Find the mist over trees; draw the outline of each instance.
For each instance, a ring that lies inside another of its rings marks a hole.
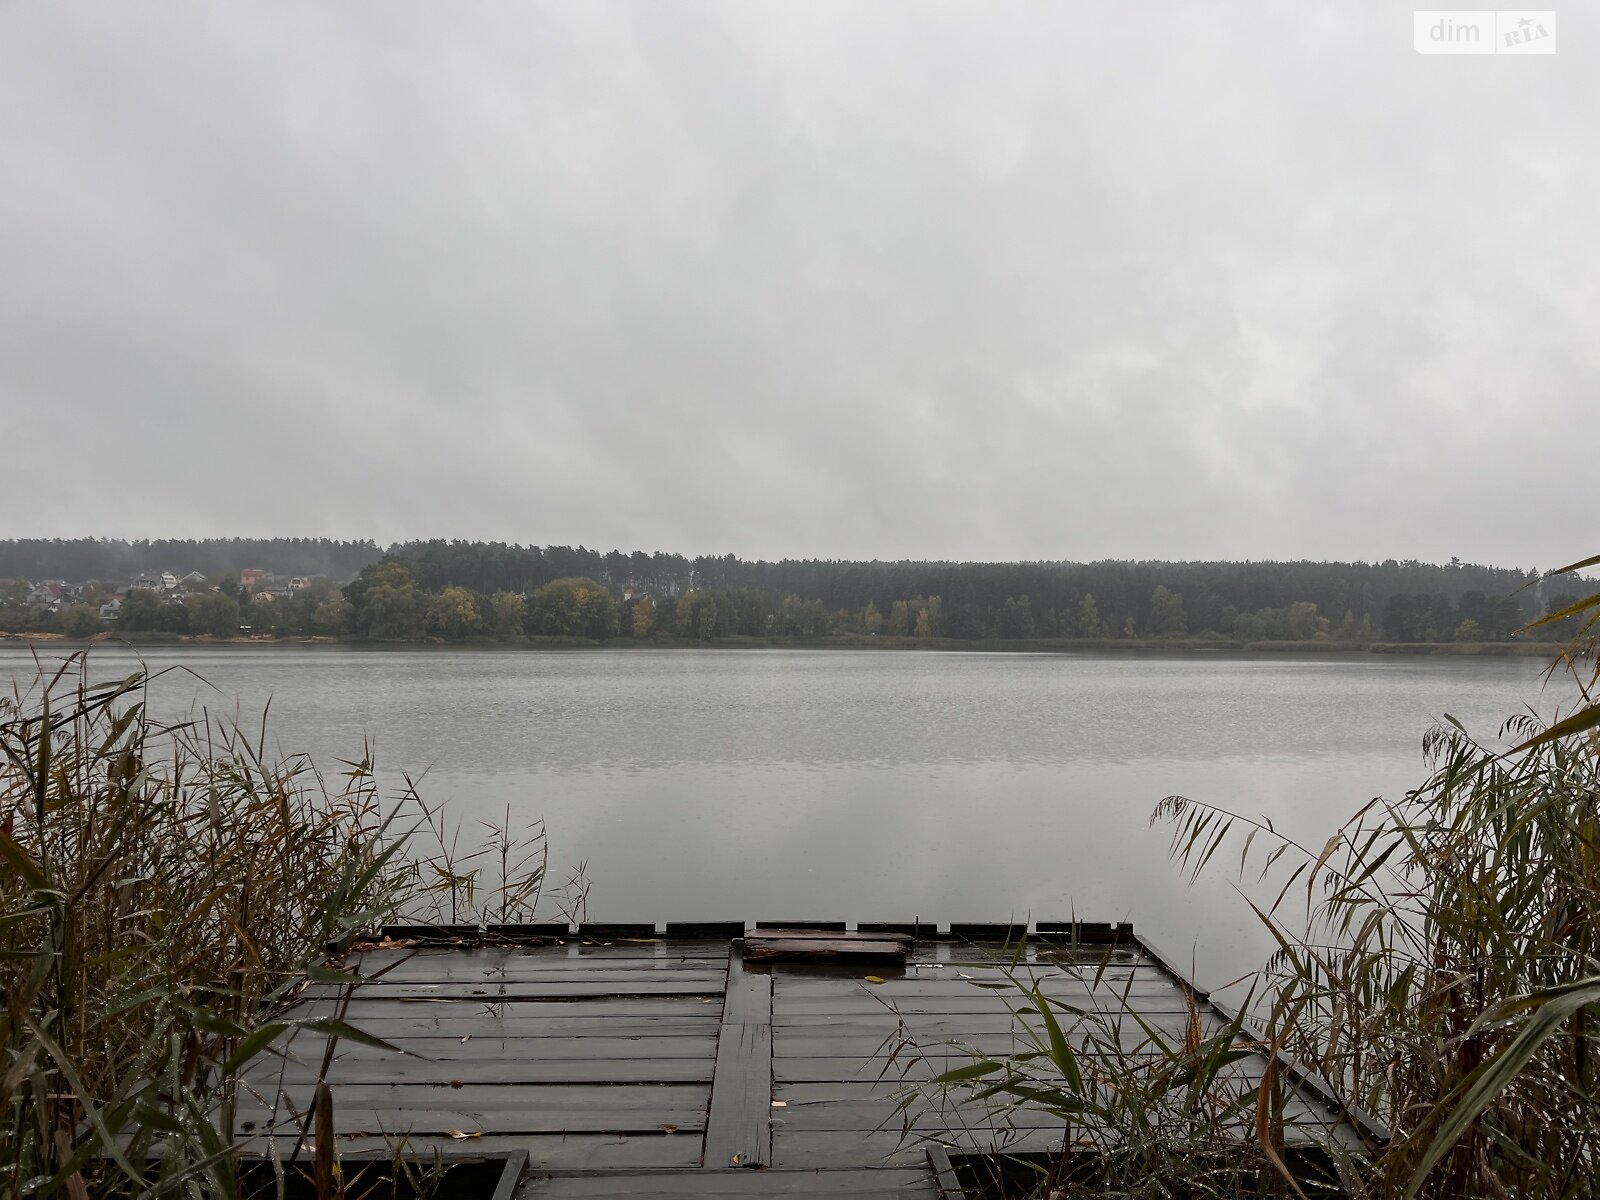
[[[236,574],[244,568],[257,568],[284,576],[324,575],[335,580],[346,580],[382,556],[382,550],[372,541],[343,541],[321,538],[244,538],[135,540],[82,538],[74,539],[0,539],[0,578],[59,579],[74,581],[126,581],[138,573],[154,569],[176,569],[182,572],[196,571],[210,578]]]

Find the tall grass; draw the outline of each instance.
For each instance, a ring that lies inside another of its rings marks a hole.
[[[350,763],[331,785],[303,757],[276,760],[265,753],[265,737],[204,716],[186,723],[162,723],[150,715],[143,672],[109,683],[91,682],[86,656],[76,655],[25,690],[0,699],[0,1143],[0,1195],[81,1198],[93,1195],[235,1195],[230,1119],[239,1069],[291,1023],[267,1018],[263,1004],[307,967],[324,942],[390,914],[415,883],[415,872],[399,858],[402,840],[386,836],[370,761]],[[358,1038],[355,1031],[321,1020],[317,1027]]]
[[[1338,1188],[1339,1169],[1353,1162],[1348,1137],[1332,1143],[1333,1154],[1308,1155],[1309,1109],[1289,1110],[1290,1086],[1270,1049],[1256,1040],[1239,1013],[1218,1021],[1185,988],[1186,1014],[1142,1015],[1131,973],[1119,987],[1108,968],[1128,963],[1127,953],[1074,945],[1038,954],[1041,961],[1083,985],[1079,1001],[1046,996],[1031,964],[1014,961],[1005,973],[1014,1023],[1014,1050],[1006,1056],[971,1051],[971,1062],[935,1076],[929,1088],[911,1084],[899,1093],[905,1133],[957,1131],[968,1145],[990,1143],[995,1157],[965,1164],[970,1184],[986,1196],[1209,1197],[1224,1200],[1303,1193],[1326,1195]],[[1005,1157],[1043,1117],[1051,1119],[1062,1135],[1060,1153]],[[891,1063],[903,1071],[919,1060],[937,1060],[902,1020]],[[935,1103],[927,1113],[915,1109],[931,1092]]]
[[[1308,1192],[1316,1182],[1282,1158],[1272,1092],[1263,1086],[1245,1123],[1237,1088],[1171,1086],[1204,1078],[1230,1045],[1294,1066],[1318,1082],[1360,1129],[1386,1124],[1391,1135],[1352,1152],[1331,1141],[1329,1157],[1347,1194],[1368,1197],[1592,1197],[1600,1194],[1600,721],[1593,637],[1600,615],[1599,593],[1546,620],[1588,615],[1579,644],[1563,649],[1553,669],[1568,670],[1581,698],[1574,710],[1545,726],[1529,715],[1511,719],[1500,733],[1517,744],[1509,751],[1478,741],[1451,719],[1425,736],[1428,778],[1404,798],[1367,804],[1320,846],[1301,844],[1270,825],[1174,795],[1160,802],[1151,820],[1172,823],[1174,857],[1195,876],[1223,857],[1249,876],[1277,882],[1273,899],[1253,908],[1278,948],[1253,983],[1252,1033],[1230,1026],[1209,1039],[1190,1035],[1177,1050],[1155,1029],[1146,1029],[1130,1058],[1101,1016],[1060,1009],[1018,983],[1031,1044],[1007,1059],[985,1057],[936,1079],[935,1088],[1050,1112],[1091,1161],[1059,1161],[1040,1183],[1051,1194],[1068,1194],[1088,1177],[1099,1195],[1184,1196],[1242,1194],[1259,1188]]]

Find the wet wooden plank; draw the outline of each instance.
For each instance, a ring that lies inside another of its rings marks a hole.
[[[673,1058],[641,1058],[637,1057],[552,1059],[525,1054],[474,1061],[426,1060],[407,1055],[370,1059],[335,1059],[327,1077],[336,1084],[406,1084],[420,1089],[445,1086],[458,1079],[476,1084],[617,1083],[655,1083],[696,1082],[711,1083],[714,1063],[714,1045],[701,1055]],[[260,1090],[276,1088],[280,1082],[300,1084],[317,1077],[321,1064],[319,1056],[306,1061],[250,1071],[246,1079]]]
[[[466,1143],[445,1136],[415,1135],[407,1141],[407,1149],[419,1156],[460,1153],[465,1144],[475,1153],[498,1153],[516,1150],[527,1150],[531,1169],[583,1171],[629,1171],[699,1167],[701,1159],[701,1139],[697,1132],[669,1135],[657,1132],[632,1135],[604,1134],[489,1134]],[[269,1154],[274,1151],[285,1160],[293,1147],[293,1135],[274,1137],[248,1137],[240,1140],[241,1151],[248,1154]],[[382,1137],[340,1137],[340,1153],[385,1154],[392,1142]]]
[[[720,972],[698,971],[673,974],[649,972],[629,972],[626,978],[612,978],[598,972],[594,974],[577,973],[574,978],[541,981],[484,983],[376,983],[362,985],[363,998],[455,999],[467,1001],[562,999],[601,996],[697,995],[721,994],[725,979]],[[301,993],[302,998],[314,1000],[338,998],[343,990],[335,985],[313,985]]]
[[[514,1196],[550,1200],[641,1200],[674,1197],[777,1198],[793,1200],[937,1200],[938,1192],[927,1169],[898,1168],[882,1170],[774,1171],[751,1173],[734,1171],[594,1177],[538,1176],[526,1180]]]
[[[818,1130],[835,1131],[891,1129],[898,1131],[909,1117],[914,1127],[937,1133],[950,1126],[973,1129],[989,1128],[994,1120],[1005,1119],[1015,1128],[1060,1128],[1060,1119],[1047,1113],[1003,1109],[993,1103],[971,1102],[963,1093],[953,1092],[946,1096],[933,1089],[909,1092],[913,1103],[905,1110],[898,1104],[902,1087],[897,1081],[877,1082],[829,1082],[774,1085],[774,1100],[784,1106],[773,1110],[774,1132]]]
[[[709,1116],[706,1129],[705,1162],[708,1167],[769,1165],[771,1158],[771,1130],[768,1122],[772,1081],[772,981],[770,975],[747,972],[737,957],[730,959],[727,995],[719,1037]]]
[[[775,996],[774,1019],[780,1025],[826,1021],[836,1017],[867,1016],[895,1011],[906,1014],[951,1015],[966,1013],[982,1015],[1010,1011],[1024,1003],[1021,995],[974,988],[968,992],[943,995],[884,997],[878,989],[863,989],[842,992],[838,997],[794,999],[783,995],[781,981]],[[1080,996],[1050,996],[1051,1000],[1082,1009],[1097,1009],[1114,1013],[1133,1006],[1142,1014],[1162,1015],[1187,1014],[1189,1005],[1175,992],[1168,995],[1139,996],[1134,1004],[1125,1006],[1119,996],[1107,993],[1085,993]]]
[[[824,1132],[779,1130],[775,1132],[773,1147],[773,1169],[825,1170],[864,1166],[875,1169],[915,1168],[926,1163],[925,1143],[915,1139],[902,1140],[897,1131],[834,1131]]]
[[[871,1164],[878,1168],[910,1167],[925,1163],[928,1139],[917,1133],[903,1139],[897,1129],[880,1131],[844,1131],[780,1130],[774,1134],[774,1169],[824,1169]],[[988,1152],[998,1148],[1019,1151],[1041,1151],[1060,1148],[1062,1133],[1058,1130],[1028,1130],[1003,1143],[964,1131],[948,1131],[934,1141],[951,1149],[964,1152]]]
[[[683,1036],[715,1037],[720,1022],[714,1006],[707,1006],[694,1016],[675,1015],[669,1017],[602,1015],[543,1018],[536,1016],[505,1017],[474,1013],[465,1005],[442,1005],[436,1016],[419,1013],[397,1016],[349,1015],[346,1020],[357,1029],[383,1039],[398,1042],[417,1037],[478,1037],[542,1039],[547,1037],[570,1038],[590,1036],[617,1038]],[[461,1013],[449,1009],[468,1009]]]
[[[586,977],[597,974],[616,975],[620,973],[671,973],[685,971],[721,971],[725,963],[723,958],[686,957],[588,958],[529,956],[529,957],[459,963],[407,961],[376,977],[376,968],[366,964],[351,968],[372,977],[375,985],[384,986],[396,983],[497,981],[502,980],[525,981],[582,973]]]
[[[890,1081],[927,1079],[940,1072],[970,1061],[966,1055],[945,1056],[937,1054],[907,1057],[891,1063],[882,1055],[864,1059],[832,1057],[800,1058],[774,1058],[774,1084],[790,1082],[875,1081],[882,1077]]]
[[[588,942],[573,938],[545,945],[419,947],[351,951],[350,961],[358,960],[371,967],[388,966],[405,959],[410,964],[445,963],[455,965],[516,960],[523,958],[585,958],[608,959],[623,958],[698,957],[718,962],[726,962],[728,939],[697,939],[687,940],[641,939],[599,942]]]
[[[404,1040],[403,1051],[428,1060],[468,1062],[499,1058],[584,1059],[612,1058],[637,1060],[705,1057],[708,1061],[716,1055],[717,1039],[713,1036],[674,1036],[619,1038],[594,1037],[529,1039],[474,1035],[465,1039],[453,1036],[412,1038]],[[282,1051],[300,1062],[321,1061],[324,1040],[318,1035],[302,1036],[280,1047]],[[393,1051],[343,1040],[337,1044],[342,1060],[393,1061],[399,1056]]]
[[[903,1027],[919,1039],[940,1041],[1012,1033],[1025,1038],[1029,1028],[1044,1037],[1044,1022],[1035,1015],[1026,1024],[1022,1018],[1008,1012],[940,1014],[898,1014],[882,1011],[876,1014],[811,1016],[774,1022],[775,1037],[809,1037],[825,1033],[835,1037],[891,1037]],[[1084,1031],[1109,1035],[1112,1028],[1120,1027],[1124,1042],[1131,1034],[1137,1042],[1145,1039],[1144,1029],[1131,1014],[1116,1014],[1102,1024],[1101,1018],[1083,1018],[1061,1010],[1054,1014],[1063,1032]],[[1189,1027],[1188,1013],[1141,1013],[1144,1023],[1167,1039],[1181,1041]],[[1221,1030],[1224,1023],[1212,1013],[1205,1013],[1198,1018],[1202,1037]]]
[[[472,1014],[495,1018],[526,1017],[557,1019],[566,1017],[619,1019],[658,1018],[665,1020],[680,1018],[720,1020],[721,1005],[720,996],[592,997],[564,1000],[497,1001],[405,1000],[370,998],[362,991],[343,1008],[338,1000],[319,1000],[300,1002],[285,1012],[295,1017],[336,1015],[341,1012],[353,1024],[364,1020],[438,1014]]]
[[[787,971],[776,980],[776,993],[781,1000],[827,1000],[843,995],[862,994],[871,988],[874,995],[914,995],[919,998],[987,992],[1018,997],[1035,985],[1034,979],[1029,979],[1024,987],[1015,987],[1000,979],[963,979],[953,973],[904,976],[866,971],[855,978],[804,978],[790,975]],[[1060,971],[1040,974],[1037,983],[1047,995],[1085,995],[1094,992],[1109,997],[1126,994],[1136,998],[1145,995],[1182,995],[1182,990],[1172,982],[1152,974],[1149,979],[1132,979],[1119,984],[1102,983],[1098,988],[1085,979],[1078,979]],[[866,974],[874,974],[883,979],[882,984],[868,984]]]
[[[704,1129],[709,1089],[703,1085],[654,1084],[602,1086],[580,1085],[489,1086],[475,1085],[441,1091],[391,1086],[343,1085],[334,1088],[334,1122],[340,1132],[409,1132],[443,1136],[453,1130],[490,1133],[652,1132],[670,1124],[676,1131]],[[263,1103],[250,1097],[240,1101],[237,1127],[247,1133],[261,1132],[271,1124],[289,1123],[310,1104],[311,1090],[308,1086]]]
[[[777,1030],[773,1040],[774,1059],[821,1057],[867,1059],[884,1057],[895,1042],[880,1036],[827,1036],[823,1034],[797,1036],[797,1030]],[[982,1055],[1001,1057],[1031,1048],[1023,1039],[1004,1034],[981,1034],[957,1039],[961,1047],[969,1047]],[[948,1053],[961,1058],[961,1052],[944,1039],[924,1039],[918,1041],[918,1048],[923,1054]],[[1147,1042],[1146,1035],[1134,1027],[1122,1031],[1122,1044],[1128,1053],[1137,1053]],[[1076,1048],[1083,1049],[1088,1045],[1088,1038],[1069,1035]]]

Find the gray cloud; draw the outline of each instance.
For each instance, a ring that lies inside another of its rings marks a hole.
[[[748,4],[14,4],[0,18],[0,534],[457,536],[771,556],[1472,558],[1543,567],[1590,550],[1575,515],[1588,498],[1590,411],[1600,359],[1583,323],[1597,310],[1594,21],[1564,10],[1556,57],[1422,58],[1410,48],[1410,9],[1392,5]]]

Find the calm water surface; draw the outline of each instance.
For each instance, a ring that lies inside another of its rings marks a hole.
[[[1425,778],[1421,737],[1447,711],[1486,738],[1514,711],[1551,708],[1538,659],[977,654],[759,650],[537,652],[260,646],[147,648],[151,668],[181,663],[210,683],[176,672],[154,684],[154,707],[171,715],[197,704],[258,717],[269,700],[275,740],[328,766],[372,741],[389,780],[409,772],[430,801],[447,801],[465,824],[505,814],[547,821],[555,863],[587,861],[593,920],[817,919],[884,920],[1127,919],[1215,983],[1253,966],[1263,944],[1225,869],[1190,888],[1167,860],[1168,829],[1147,826],[1153,805],[1172,792],[1269,818],[1316,844],[1367,798],[1399,795]],[[27,650],[0,647],[0,678],[32,678]],[[97,648],[98,674],[122,674],[135,662],[129,650]]]

